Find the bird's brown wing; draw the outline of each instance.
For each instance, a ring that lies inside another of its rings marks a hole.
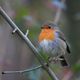
[[[71,53],[70,46],[66,40],[65,36],[64,35],[61,31],[56,31],[57,35],[58,33],[59,38],[63,40],[63,42],[64,40],[67,46],[66,50],[67,50],[68,53]]]

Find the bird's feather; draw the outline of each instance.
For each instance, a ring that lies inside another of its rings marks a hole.
[[[68,66],[70,65],[68,63],[62,54],[60,57],[62,60],[60,60],[60,62],[63,67]]]
[[[65,41],[67,47],[66,48],[67,52],[70,53],[71,53],[70,48],[70,46],[66,40],[65,36],[64,35],[61,31],[57,30],[56,29],[56,33],[58,34],[58,37],[64,41]]]

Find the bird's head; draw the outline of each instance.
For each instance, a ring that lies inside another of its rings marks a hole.
[[[59,28],[57,24],[50,22],[48,22],[44,24],[43,25],[41,28],[42,29],[48,29],[59,30]]]
[[[58,29],[56,24],[48,22],[49,23],[45,23],[41,28],[41,32],[39,36],[39,42],[40,42],[45,39],[46,40],[54,40],[55,38],[55,31]]]

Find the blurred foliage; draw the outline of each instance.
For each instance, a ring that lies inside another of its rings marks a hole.
[[[80,72],[80,64],[75,64],[72,69],[74,69],[72,70],[76,73]]]
[[[20,21],[23,17],[24,16],[29,14],[29,12],[28,8],[24,7],[20,7],[18,8],[20,9],[16,10],[16,14],[15,19],[16,21]]]

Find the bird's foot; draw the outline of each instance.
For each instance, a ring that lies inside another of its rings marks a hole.
[[[56,63],[61,60],[64,60],[62,58],[56,57],[52,57],[54,58],[49,58],[49,63],[53,62]]]

